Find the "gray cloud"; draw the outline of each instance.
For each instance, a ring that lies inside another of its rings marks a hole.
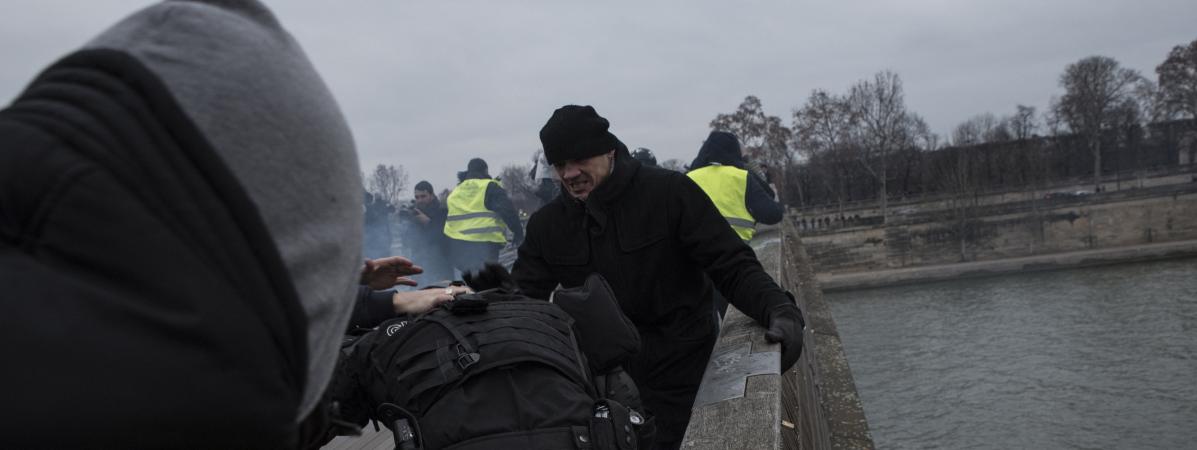
[[[613,1],[599,3],[375,0],[355,2],[271,1],[277,15],[303,45],[338,98],[355,132],[364,171],[379,163],[404,165],[415,179],[430,179],[438,189],[449,186],[470,157],[483,156],[493,168],[527,161],[539,144],[536,133],[554,108],[567,103],[591,104],[612,121],[613,131],[632,147],[651,147],[661,159],[690,159],[707,132],[707,123],[718,113],[732,111],[747,94],[759,95],[768,111],[787,121],[815,87],[842,93],[853,82],[886,68],[900,73],[906,85],[908,105],[942,135],[967,117],[981,112],[1010,113],[1019,102],[1043,108],[1058,91],[1057,80],[1065,65],[1092,54],[1108,55],[1149,76],[1171,47],[1197,39],[1197,4],[1189,0],[984,0],[966,1],[932,0],[832,2],[807,0],[734,2],[696,1],[639,2]],[[86,2],[10,0],[0,23],[0,43],[7,61],[0,75],[0,97],[12,98],[36,72],[142,4],[138,1],[98,0]]]

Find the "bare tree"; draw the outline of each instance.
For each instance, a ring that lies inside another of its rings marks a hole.
[[[1075,134],[1082,136],[1094,159],[1094,180],[1095,190],[1100,189],[1102,163],[1101,156],[1102,131],[1113,128],[1125,120],[1127,109],[1138,108],[1131,92],[1143,79],[1135,70],[1121,67],[1115,59],[1102,56],[1091,56],[1069,65],[1061,76],[1060,84],[1066,91],[1053,106],[1059,116]]]
[[[1036,111],[1035,107],[1018,104],[1016,113],[1008,119],[1010,126],[1013,139],[1022,140],[1031,138],[1035,133],[1038,127],[1036,119]]]
[[[897,74],[889,71],[884,71],[876,74],[872,80],[862,80],[853,85],[848,96],[848,102],[853,114],[859,121],[860,126],[855,129],[854,137],[858,143],[857,159],[871,176],[878,182],[883,221],[888,219],[888,161],[890,153],[913,144],[914,137],[911,129],[917,122],[907,110],[905,105],[901,79]]]
[[[511,164],[503,167],[499,174],[500,183],[506,191],[514,206],[520,211],[529,213],[535,210],[540,201],[535,194],[535,188],[529,175],[532,168],[532,164]]]
[[[949,194],[947,202],[952,215],[953,223],[953,233],[957,239],[959,262],[969,261],[968,248],[968,242],[972,237],[973,219],[976,215],[978,190],[978,185],[976,165],[976,147],[958,147],[941,159],[936,171],[940,189]]]
[[[851,135],[851,129],[857,121],[848,103],[846,98],[817,89],[812,92],[805,105],[793,113],[794,127],[794,137],[793,142],[797,151],[806,156],[829,151],[847,145]]]
[[[788,142],[790,135],[789,129],[783,125],[780,117],[765,115],[759,98],[749,95],[739,106],[736,111],[730,114],[720,114],[708,124],[712,130],[731,132],[739,137],[746,159],[770,167],[783,167],[792,160]]]
[[[1161,107],[1169,117],[1197,118],[1197,39],[1187,45],[1181,45],[1173,48],[1165,61],[1156,67]]]
[[[391,206],[396,207],[400,205],[406,197],[405,192],[409,176],[405,168],[401,165],[395,166],[379,164],[366,180],[366,190],[373,194]]]
[[[842,215],[845,200],[846,176],[842,176],[847,170],[845,165],[854,164],[850,151],[852,130],[858,124],[846,98],[815,89],[801,109],[793,111],[794,134],[791,141],[796,152],[804,157],[813,168],[820,169],[816,175],[828,191],[834,193]],[[804,195],[799,188],[799,196]]]

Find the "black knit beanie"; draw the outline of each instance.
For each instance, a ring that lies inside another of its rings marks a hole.
[[[598,114],[592,106],[566,105],[556,110],[540,131],[540,135],[547,163],[556,164],[567,161],[588,158],[614,150],[620,146],[619,140],[608,131],[609,122]]]

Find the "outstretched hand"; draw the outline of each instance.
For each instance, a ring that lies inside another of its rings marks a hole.
[[[369,286],[372,290],[383,290],[398,285],[416,286],[417,282],[406,276],[423,273],[423,269],[415,264],[410,260],[401,256],[392,256],[378,259],[366,259],[362,270],[360,284]]]
[[[793,303],[775,307],[769,314],[769,327],[765,334],[766,341],[773,343],[781,343],[782,348],[781,355],[781,372],[784,373],[796,363],[802,352],[805,323],[799,310]]]
[[[463,286],[450,286],[445,288],[430,288],[413,291],[397,292],[393,293],[392,302],[396,314],[423,314],[439,305],[453,300],[456,295],[474,292],[470,288]]]

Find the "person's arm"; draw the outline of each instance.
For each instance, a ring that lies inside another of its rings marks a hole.
[[[504,189],[496,183],[492,183],[488,185],[484,201],[486,208],[495,212],[506,224],[513,234],[513,243],[518,246],[524,239],[524,232],[523,227],[515,208]]]
[[[395,316],[395,312],[393,304],[393,291],[376,291],[365,285],[359,285],[347,330],[372,328],[384,321]]]
[[[372,328],[377,326],[385,320],[402,315],[415,315],[424,313],[441,304],[450,301],[457,295],[464,293],[472,292],[469,288],[462,286],[450,286],[446,288],[434,288],[402,292],[389,290],[383,291],[375,291],[366,286],[359,286],[348,330],[360,328]]]
[[[764,326],[768,326],[770,310],[780,305],[792,303],[784,292],[764,270],[752,249],[729,226],[704,191],[687,176],[674,177],[669,214],[676,227],[681,245],[708,275],[720,292],[740,310]]]
[[[431,213],[431,221],[429,225],[431,230],[435,230],[437,235],[442,238],[444,237],[443,230],[447,219],[448,211],[443,205],[438,205]]]
[[[748,210],[756,222],[772,225],[778,223],[782,220],[784,213],[784,209],[781,204],[773,199],[770,189],[762,183],[760,179],[750,173],[747,179],[746,196],[745,202]]]
[[[410,260],[401,256],[392,256],[382,258],[365,260],[361,270],[360,284],[368,286],[375,290],[387,289],[399,284],[410,286],[417,286],[416,282],[406,276],[419,274],[423,272],[422,268],[416,265]]]
[[[537,233],[539,229],[534,222],[530,222],[527,237],[518,249],[518,254],[512,270],[512,277],[526,296],[547,300],[552,290],[556,288],[558,282],[553,276],[548,264],[543,258],[542,243],[539,238],[544,233]]]
[[[788,370],[800,358],[805,323],[793,297],[781,289],[764,270],[752,249],[728,226],[714,205],[702,190],[689,177],[679,176],[673,187],[674,201],[670,211],[676,221],[680,241],[689,254],[701,265],[720,291],[738,309],[766,328],[765,339],[770,342],[781,343],[780,366],[782,371]]]

